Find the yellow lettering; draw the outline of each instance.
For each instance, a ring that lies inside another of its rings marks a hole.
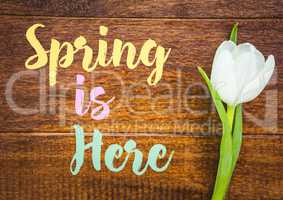
[[[36,29],[40,27],[45,27],[44,25],[40,24],[35,24],[29,28],[26,33],[26,38],[35,51],[36,53],[35,55],[31,56],[27,59],[25,63],[25,67],[28,69],[38,69],[46,65],[48,61],[48,58],[46,52],[37,38],[36,39],[35,33]],[[38,59],[37,60],[35,63],[31,64],[31,63],[34,59]]]
[[[166,52],[165,48],[159,45],[157,45],[155,41],[151,39],[145,41],[141,49],[140,54],[137,59],[136,56],[137,51],[134,44],[130,42],[123,42],[119,39],[114,39],[112,55],[108,61],[106,61],[108,46],[108,44],[106,40],[99,39],[98,44],[98,53],[95,61],[93,64],[93,49],[87,45],[86,37],[80,36],[74,40],[73,44],[66,42],[61,43],[55,39],[51,39],[50,51],[46,51],[42,46],[35,34],[37,28],[46,26],[40,24],[35,24],[29,28],[26,33],[26,38],[35,51],[36,54],[28,58],[25,63],[25,67],[29,69],[38,69],[48,64],[48,53],[49,55],[49,82],[50,86],[55,86],[57,78],[58,65],[62,68],[68,68],[73,63],[75,54],[80,51],[84,51],[84,55],[82,61],[82,68],[89,73],[96,69],[97,66],[106,67],[113,63],[114,68],[121,64],[121,59],[125,50],[127,49],[127,53],[126,64],[129,69],[134,69],[141,63],[144,65],[149,67],[155,64],[155,68],[151,72],[147,79],[148,85],[156,85],[160,80],[162,78],[163,70],[165,64],[171,51],[171,48]],[[100,26],[99,30],[100,36],[106,36],[108,32],[108,28],[105,26]],[[155,48],[155,57],[150,61],[150,52],[154,50]],[[66,50],[65,55],[61,56],[63,50]]]

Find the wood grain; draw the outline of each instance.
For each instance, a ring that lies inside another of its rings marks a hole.
[[[139,1],[129,0],[106,0],[94,0],[96,1],[88,0],[81,1],[73,0],[48,0],[44,1],[38,0],[28,0],[24,1],[18,0],[0,0],[0,14],[17,15],[34,15],[57,16],[72,16],[95,17],[123,17],[164,18],[282,18],[283,16],[282,12],[283,2],[279,0],[263,0],[259,1],[255,0],[240,0],[236,1],[218,0],[186,0],[182,1],[174,0],[160,0],[156,1],[148,0]]]
[[[131,169],[131,159],[127,165],[125,170],[119,173],[110,173],[106,168],[102,160],[102,170],[98,173],[91,167],[91,152],[87,152],[84,165],[77,176],[72,176],[69,171],[69,164],[74,152],[75,140],[71,134],[63,135],[58,133],[50,134],[35,134],[28,136],[23,133],[0,133],[0,161],[1,175],[0,182],[1,200],[15,199],[19,200],[44,199],[56,199],[60,200],[67,199],[142,199],[209,199],[212,191],[218,156],[219,137],[214,137],[166,136],[118,136],[114,134],[103,137],[103,152],[110,143],[118,143],[122,145],[129,139],[136,139],[137,147],[143,150],[146,159],[148,150],[153,144],[160,143],[166,145],[168,151],[175,150],[175,154],[171,164],[167,171],[159,174],[148,170],[144,175],[139,177],[132,174]],[[283,140],[282,136],[271,136],[267,137],[257,136],[245,136],[239,162],[233,178],[229,199],[245,200],[260,199],[277,200],[282,199],[283,193],[282,189],[283,185],[282,169],[283,165]],[[87,141],[92,138],[88,137]]]
[[[0,47],[1,56],[0,63],[0,89],[1,93],[0,118],[2,132],[69,132],[73,123],[81,123],[88,131],[97,126],[102,132],[135,133],[152,133],[156,132],[166,134],[177,133],[181,134],[212,135],[219,134],[221,127],[206,87],[203,83],[196,69],[200,65],[204,65],[206,70],[209,74],[214,53],[218,45],[228,36],[234,20],[168,20],[120,19],[86,19],[64,18],[30,17],[19,17],[1,16],[0,25],[0,39],[3,43]],[[70,41],[81,35],[86,37],[90,46],[97,50],[98,29],[101,24],[109,27],[109,33],[105,38],[109,43],[109,49],[111,53],[113,38],[119,38],[125,41],[132,41],[139,50],[145,40],[151,38],[166,48],[173,48],[164,69],[163,77],[156,87],[147,86],[146,79],[152,70],[142,65],[133,70],[128,70],[123,62],[120,67],[98,68],[92,73],[85,73],[87,82],[85,86],[86,91],[95,86],[103,86],[106,92],[105,99],[116,98],[111,106],[111,113],[108,119],[101,121],[93,121],[88,114],[83,117],[78,116],[74,113],[75,75],[83,72],[81,65],[82,55],[77,56],[73,65],[65,70],[59,69],[57,89],[48,88],[48,69],[39,71],[25,71],[24,63],[27,58],[35,53],[27,42],[24,35],[27,29],[34,23],[43,23],[46,27],[38,32],[39,38],[45,48],[49,48],[51,38],[55,38],[61,42]],[[262,94],[254,101],[245,105],[245,134],[282,134],[282,107],[279,103],[282,99],[283,47],[283,20],[237,20],[240,24],[239,41],[244,42],[249,41],[257,46],[265,55],[274,54],[277,66],[271,82]],[[9,98],[9,83],[18,73],[25,73],[15,83]],[[26,108],[35,109],[33,115],[19,108]],[[15,101],[14,106],[9,99]]]
[[[209,74],[214,53],[217,47],[229,34],[233,23],[239,22],[240,26],[239,38],[240,42],[248,41],[256,45],[265,55],[274,54],[276,59],[276,71],[270,83],[261,95],[254,101],[245,105],[243,147],[227,199],[238,200],[279,200],[283,199],[283,104],[281,105],[283,98],[283,11],[283,2],[276,0],[265,1],[247,0],[230,1],[220,0],[187,0],[183,1],[171,0],[149,1],[86,0],[82,1],[66,0],[35,0],[19,1],[0,0],[0,187],[0,200],[24,200],[121,199],[209,199],[212,193],[218,158],[219,136],[221,127],[206,88],[196,70],[196,66],[203,65]],[[119,68],[100,69],[90,74],[84,73],[87,83],[84,89],[88,91],[95,86],[103,86],[106,91],[105,99],[115,96],[110,117],[103,121],[96,122],[87,115],[81,118],[74,113],[75,75],[82,72],[81,65],[81,57],[76,58],[75,63],[67,70],[59,70],[59,80],[56,88],[49,88],[47,78],[48,70],[34,71],[25,71],[24,64],[26,58],[34,53],[25,39],[25,32],[33,23],[42,23],[47,27],[39,31],[40,38],[45,48],[49,48],[51,37],[61,41],[72,41],[81,34],[86,37],[90,46],[97,48],[98,29],[101,24],[109,27],[109,34],[105,38],[109,43],[111,52],[114,37],[133,42],[139,49],[145,40],[149,38],[153,39],[166,48],[173,48],[165,67],[162,81],[155,87],[150,87],[145,83],[151,69],[140,66],[135,70],[127,70],[124,62]],[[75,140],[71,126],[75,123],[79,123],[89,132],[96,128],[103,132],[103,152],[110,143],[118,143],[122,145],[129,139],[135,139],[147,159],[148,150],[153,144],[160,143],[165,145],[169,151],[175,150],[174,158],[168,170],[160,174],[148,170],[145,175],[138,177],[132,174],[130,161],[123,172],[115,174],[108,171],[103,163],[102,171],[98,173],[91,166],[91,153],[87,152],[85,163],[79,175],[73,177],[68,170],[75,146]],[[10,101],[8,93],[9,80],[18,75],[23,75],[13,86]],[[29,108],[24,111],[19,108]]]

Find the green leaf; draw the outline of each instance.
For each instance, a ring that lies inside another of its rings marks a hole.
[[[228,124],[228,120],[225,108],[223,104],[221,99],[216,91],[213,87],[210,80],[209,79],[207,75],[204,70],[200,67],[198,67],[198,70],[200,74],[205,81],[207,85],[211,95],[217,111],[219,115],[220,119],[223,125],[224,124]]]
[[[230,40],[234,42],[236,45],[237,43],[237,39],[238,27],[238,23],[234,24],[234,26],[231,32],[230,36]]]
[[[229,186],[230,181],[232,172],[233,157],[232,140],[232,133],[231,135],[232,130],[230,125],[228,121],[228,117],[224,106],[221,99],[216,91],[213,87],[210,80],[209,79],[204,70],[200,67],[198,67],[198,70],[202,77],[205,81],[211,94],[213,101],[215,105],[223,126],[222,132],[223,132],[221,140],[220,149],[220,154],[218,167],[216,179],[213,193],[212,200],[223,200],[225,196],[227,190]]]

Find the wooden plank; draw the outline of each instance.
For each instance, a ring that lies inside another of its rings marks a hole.
[[[4,42],[0,47],[0,79],[1,102],[0,109],[1,132],[70,132],[72,123],[81,123],[88,131],[97,126],[102,132],[137,133],[177,133],[209,135],[214,134],[219,134],[221,128],[207,90],[195,68],[200,65],[205,66],[205,70],[209,73],[214,53],[217,47],[228,35],[234,20],[156,20],[130,19],[77,19],[73,18],[17,17],[2,16],[0,22],[0,40]],[[61,42],[66,41],[72,41],[80,35],[86,36],[89,45],[97,50],[97,42],[99,38],[98,29],[101,24],[110,28],[108,34],[104,39],[108,40],[110,53],[114,38],[119,38],[125,41],[131,41],[139,51],[143,42],[150,38],[154,39],[157,43],[172,50],[164,69],[163,77],[156,87],[150,86],[145,82],[152,69],[142,65],[133,70],[126,69],[124,54],[120,67],[98,68],[92,73],[84,73],[86,80],[85,90],[89,91],[93,86],[103,86],[106,92],[105,99],[116,98],[111,106],[111,113],[108,119],[100,121],[95,121],[91,119],[89,114],[83,117],[77,116],[74,112],[75,78],[76,74],[84,72],[81,66],[82,54],[76,57],[73,65],[67,69],[59,69],[56,91],[48,87],[48,70],[21,72],[26,70],[24,66],[25,60],[34,53],[24,36],[27,29],[34,23],[41,23],[47,26],[38,32],[39,39],[46,49],[50,47],[50,39],[55,38]],[[283,20],[238,20],[240,24],[240,31],[239,36],[240,42],[248,41],[256,45],[265,55],[274,54],[277,65],[276,72],[266,90],[254,101],[245,105],[245,134],[282,134],[283,130],[281,113],[283,108],[279,103],[282,99],[283,47]],[[17,80],[13,86],[11,98],[7,95],[9,87],[7,83],[12,80],[16,73],[26,73]],[[31,114],[16,107],[37,109]],[[15,106],[9,99],[15,101]]]
[[[116,143],[123,145],[129,139],[134,139],[137,143],[137,147],[143,150],[146,160],[148,150],[153,144],[160,143],[165,145],[170,153],[173,148],[175,153],[170,166],[167,171],[159,174],[149,170],[142,176],[135,176],[131,171],[132,158],[128,163],[125,170],[119,173],[112,173],[105,169],[104,161],[102,161],[102,170],[98,173],[91,167],[91,152],[87,151],[84,165],[77,176],[72,176],[69,171],[69,164],[74,152],[75,140],[72,135],[52,134],[35,134],[28,136],[24,133],[1,133],[0,138],[0,166],[1,170],[0,177],[0,199],[16,199],[20,200],[43,199],[98,199],[209,199],[213,188],[213,184],[217,166],[219,138],[214,136],[210,137],[171,136],[131,136],[103,135],[103,153],[109,144]],[[242,150],[232,183],[229,199],[272,199],[283,199],[283,179],[282,175],[283,159],[283,136],[245,136]],[[88,137],[87,142],[92,138]]]
[[[46,1],[34,0],[27,1],[15,0],[14,1],[0,0],[0,14],[25,15],[65,16],[105,17],[133,17],[156,18],[276,18],[283,18],[282,9],[283,5],[282,1],[274,0],[269,1],[265,0],[260,1],[252,0],[224,1],[226,0],[206,0],[202,1],[196,0],[184,0],[186,1],[170,0],[153,1],[147,0],[142,1],[126,0],[110,0],[112,1],[97,0],[93,1],[89,0],[82,1],[66,0],[50,0]]]

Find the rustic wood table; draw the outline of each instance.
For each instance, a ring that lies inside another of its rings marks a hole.
[[[133,0],[80,0],[26,0],[0,0],[0,124],[0,200],[26,200],[117,199],[209,199],[212,193],[217,167],[221,125],[207,90],[195,68],[201,64],[210,73],[214,52],[221,41],[227,39],[234,23],[239,22],[239,42],[252,42],[265,55],[274,54],[276,61],[276,69],[271,81],[262,94],[254,101],[245,105],[243,146],[227,199],[243,200],[254,199],[283,200],[283,24],[283,1],[277,0],[262,1],[250,0],[182,0],[145,0],[141,1]],[[72,66],[64,70],[59,69],[56,88],[50,88],[48,84],[48,67],[35,71],[27,71],[24,65],[26,59],[34,53],[24,36],[26,30],[35,23],[45,24],[45,28],[38,30],[40,41],[45,48],[49,50],[51,37],[61,41],[72,41],[81,35],[87,38],[87,42],[97,54],[98,39],[103,38],[99,34],[99,25],[107,26],[109,30],[104,39],[108,41],[110,50],[115,38],[119,38],[123,41],[131,41],[139,49],[145,40],[151,38],[164,47],[172,49],[164,70],[162,79],[155,88],[145,82],[152,69],[140,65],[134,70],[128,70],[123,60],[120,67],[97,68],[94,73],[84,73],[86,79],[85,88],[102,85],[107,92],[105,98],[116,97],[111,109],[111,114],[107,120],[95,121],[87,116],[79,117],[74,114],[75,75],[83,72],[81,68],[82,54],[76,58]],[[95,171],[91,164],[91,152],[87,152],[84,165],[78,175],[72,176],[69,167],[75,148],[74,130],[71,126],[75,123],[80,123],[88,133],[96,128],[103,132],[103,146],[114,143],[124,144],[128,139],[134,139],[145,156],[153,144],[161,143],[176,151],[169,169],[162,173],[158,173],[148,170],[142,177],[132,174],[130,162],[122,172],[118,173],[109,172],[103,164],[100,172]]]

